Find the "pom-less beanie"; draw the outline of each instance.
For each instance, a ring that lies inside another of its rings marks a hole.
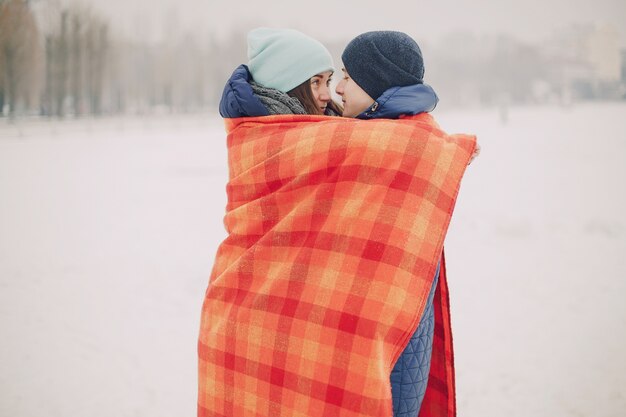
[[[364,33],[353,39],[346,47],[342,55],[343,64],[349,75],[367,94],[375,100],[382,95],[384,91],[392,87],[412,85],[423,83],[424,69],[422,54],[418,45],[411,37],[404,33],[393,31],[374,31]]]
[[[328,71],[334,71],[333,61],[330,53],[320,42],[296,30],[288,29],[257,28],[248,33],[248,66],[254,81],[266,87],[273,88],[286,93],[317,74]]]

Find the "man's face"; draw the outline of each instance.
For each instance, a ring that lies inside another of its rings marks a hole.
[[[342,97],[342,101],[344,108],[343,117],[355,117],[371,106],[376,101],[372,98],[360,87],[350,77],[348,73],[345,69],[342,69],[344,77],[341,80],[336,87],[336,93]]]

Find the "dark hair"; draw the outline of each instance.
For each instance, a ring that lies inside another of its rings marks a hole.
[[[323,115],[313,95],[311,88],[311,80],[308,79],[293,89],[287,92],[288,95],[297,99],[298,99],[303,106],[307,114],[316,115]],[[330,110],[340,116],[342,115],[343,109],[341,105],[332,100],[327,103],[327,114],[329,109]]]

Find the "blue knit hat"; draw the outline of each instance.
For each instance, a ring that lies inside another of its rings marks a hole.
[[[422,54],[418,45],[411,37],[404,33],[393,31],[374,31],[364,33],[353,39],[346,47],[342,55],[343,64],[349,75],[371,98],[376,99],[382,95],[384,91],[392,87],[418,84],[423,83],[424,69]]]
[[[254,81],[266,87],[273,88],[286,93],[317,74],[328,71],[334,71],[334,64],[330,53],[320,42],[296,30],[288,29],[257,28],[248,33],[248,66]]]

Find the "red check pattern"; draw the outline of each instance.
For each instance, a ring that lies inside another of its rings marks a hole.
[[[399,120],[360,120],[314,116],[273,116],[257,118],[227,119],[229,163],[228,203],[224,223],[229,236],[220,244],[203,305],[199,342],[199,383],[198,416],[231,417],[392,416],[390,370],[416,328],[425,305],[464,171],[475,146],[474,136],[444,134],[430,115],[423,114]],[[423,407],[432,410],[431,417],[454,415],[454,380],[445,271],[435,300],[437,324],[431,376]]]

